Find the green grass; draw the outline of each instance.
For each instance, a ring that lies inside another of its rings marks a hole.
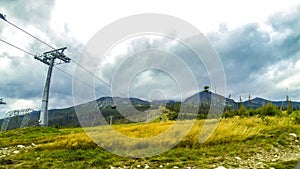
[[[264,167],[286,168],[294,168],[300,159],[300,156],[289,156],[280,158],[276,161],[272,161],[266,157],[275,155],[277,150],[281,152],[300,154],[300,150],[293,149],[299,145],[300,140],[289,135],[289,133],[295,133],[300,137],[300,125],[291,122],[290,118],[268,117],[263,121],[258,117],[242,118],[235,117],[221,120],[217,128],[207,141],[201,144],[198,142],[200,134],[203,128],[204,120],[197,121],[186,137],[176,146],[170,150],[161,154],[152,157],[140,158],[131,158],[121,157],[104,150],[92,141],[82,128],[71,128],[63,129],[30,127],[30,128],[10,130],[6,132],[0,133],[0,148],[9,147],[15,147],[21,144],[29,147],[33,143],[38,146],[25,149],[21,149],[19,154],[0,158],[0,168],[102,168],[131,166],[133,168],[140,164],[143,169],[146,164],[153,168],[157,168],[161,165],[165,168],[172,168],[176,166],[180,168],[192,167],[203,168],[215,168],[222,165],[228,168],[255,168],[252,163],[246,164],[248,158],[255,164],[260,162],[259,157],[262,156],[262,160]],[[159,135],[169,129],[175,123],[170,121],[162,123],[147,123],[119,125],[112,126],[113,128],[123,134],[133,138],[148,138]],[[108,139],[111,133],[107,130],[107,126],[90,128],[89,130],[99,133],[100,136]],[[125,146],[130,147],[136,146],[135,142],[128,142]],[[241,157],[242,161],[235,160],[235,157]],[[158,145],[160,140],[156,141],[151,144]],[[184,126],[188,121],[184,121],[180,123]],[[167,141],[173,141],[172,138]]]

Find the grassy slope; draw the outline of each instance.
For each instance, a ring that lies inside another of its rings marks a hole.
[[[172,168],[176,166],[180,168],[192,167],[201,168],[215,168],[221,165],[227,168],[262,168],[266,167],[285,168],[294,168],[300,159],[300,150],[299,137],[290,136],[291,132],[300,135],[300,125],[292,124],[288,118],[268,117],[264,122],[259,118],[252,117],[250,118],[238,118],[222,119],[212,136],[205,142],[201,144],[198,141],[204,120],[197,121],[193,128],[185,138],[174,148],[160,155],[144,158],[136,159],[121,157],[108,152],[97,146],[84,132],[81,128],[64,129],[46,128],[32,128],[11,130],[0,134],[0,147],[2,152],[0,154],[0,168],[88,168],[109,168],[110,166],[135,168],[138,164],[143,167],[147,164],[152,168],[157,168],[161,165],[165,168]],[[131,137],[150,137],[163,132],[171,126],[174,122],[165,122],[163,123],[133,124],[113,126],[116,130]],[[17,148],[19,144],[27,146],[27,148]],[[104,131],[106,127],[98,127],[97,130]],[[10,155],[3,156],[4,151],[9,152]],[[11,152],[18,150],[21,152],[17,154]],[[129,147],[135,143],[127,143]],[[107,135],[110,133],[101,132]]]

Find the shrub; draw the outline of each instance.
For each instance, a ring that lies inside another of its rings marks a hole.
[[[169,120],[176,120],[178,116],[178,113],[173,111],[168,111],[168,110],[164,113],[166,113]]]
[[[240,105],[240,107],[238,111],[238,115],[241,117],[248,117],[249,116],[248,112],[249,113],[247,110],[247,109],[244,105]]]
[[[248,109],[246,114],[250,115],[248,116],[253,116],[257,115],[257,111],[252,108],[251,108],[249,109]]]
[[[274,105],[270,102],[268,103],[257,110],[260,117],[269,116],[282,116],[282,112],[278,109],[278,107]]]
[[[292,102],[290,99],[288,102],[287,111],[288,116],[289,115],[293,113],[293,109]]]
[[[230,118],[236,115],[237,114],[233,111],[225,111],[222,115],[222,117],[226,118]]]
[[[296,111],[292,113],[289,117],[291,117],[293,123],[299,125],[300,125],[300,111]]]

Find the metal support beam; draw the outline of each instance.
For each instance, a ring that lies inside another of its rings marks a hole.
[[[19,116],[23,116],[23,118],[21,124],[21,128],[24,127],[28,126],[30,120],[30,116],[33,110],[33,109],[28,108],[28,109],[13,110],[6,113],[1,126],[0,132],[6,131],[9,125],[11,119],[16,118],[18,123]]]
[[[147,115],[146,116],[146,121],[148,124],[149,120],[149,116],[150,110],[146,111]]]
[[[39,56],[35,56],[34,58],[49,66],[45,84],[42,101],[40,116],[39,121],[39,125],[42,126],[48,126],[48,105],[50,86],[51,78],[53,67],[55,64],[55,59],[59,59],[60,61],[60,63],[69,63],[71,59],[64,55],[64,53],[63,53],[66,48],[66,47],[62,48],[61,48],[53,50],[46,52]]]
[[[113,117],[114,116],[109,116],[110,119],[110,123],[108,124],[112,125]]]
[[[50,62],[46,79],[46,81],[43,94],[41,109],[39,123],[40,126],[48,126],[48,102],[49,96],[50,84],[52,72],[54,64],[54,59],[53,57],[50,61]]]
[[[14,24],[10,22],[6,19],[6,16],[1,13],[0,14],[0,20],[2,19],[3,20],[9,24],[20,30],[35,39],[47,46],[55,50],[53,50],[46,52],[45,52],[41,55],[38,56],[33,54],[14,45],[0,39],[2,41],[8,44],[9,45],[14,47],[30,55],[34,56],[34,58],[45,64],[49,66],[48,72],[47,74],[45,86],[44,90],[43,95],[41,110],[39,124],[42,126],[48,126],[48,102],[50,86],[51,77],[52,71],[54,64],[56,64],[55,59],[59,59],[59,60],[58,64],[65,63],[69,63],[71,59],[65,55],[64,54],[63,52],[68,48],[66,47],[56,49],[40,39],[31,34]],[[5,103],[4,101],[3,103],[1,98],[0,103],[1,104],[5,104]]]

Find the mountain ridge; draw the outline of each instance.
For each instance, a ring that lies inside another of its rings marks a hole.
[[[288,105],[288,101],[273,101],[269,100],[259,97],[241,102],[237,102],[234,100],[210,91],[201,91],[189,97],[182,102],[171,100],[154,100],[150,102],[137,98],[133,98],[109,97],[107,96],[99,98],[96,100],[65,108],[57,109],[53,109],[49,110],[49,126],[66,127],[80,127],[82,122],[77,119],[86,119],[85,126],[103,125],[96,121],[93,121],[100,110],[104,118],[108,121],[109,116],[113,116],[114,120],[114,123],[129,123],[139,121],[146,121],[147,117],[147,112],[151,109],[158,109],[162,105],[177,103],[177,104],[204,105],[216,104],[217,103],[237,109],[239,104],[243,104],[247,108],[257,108],[261,107],[269,102],[281,108]],[[31,117],[29,125],[38,125],[37,123],[39,118],[40,110],[31,112]],[[293,108],[300,108],[300,102],[296,102],[292,101]],[[117,109],[112,109],[111,104],[112,100],[117,106]],[[19,120],[23,120],[21,116]],[[0,119],[0,123],[4,120]],[[78,111],[75,110],[82,110]]]

